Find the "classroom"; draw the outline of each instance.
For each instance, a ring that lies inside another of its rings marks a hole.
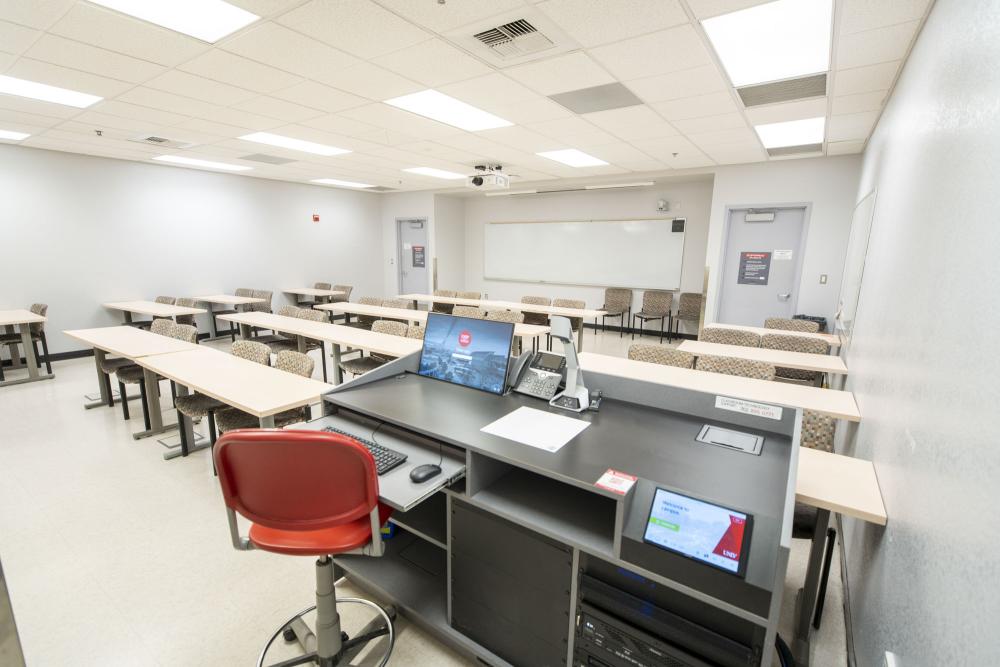
[[[0,667],[130,666],[701,667],[919,667],[1000,665],[1000,556],[994,546],[1000,467],[996,348],[1000,190],[1000,4],[987,0],[0,0]]]

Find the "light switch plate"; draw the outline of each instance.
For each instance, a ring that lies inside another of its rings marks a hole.
[[[821,274],[820,276],[819,283],[822,284],[827,284],[828,280],[828,278],[827,274]]]

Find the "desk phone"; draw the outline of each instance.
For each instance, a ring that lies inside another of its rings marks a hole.
[[[559,390],[565,382],[566,376],[566,357],[560,354],[544,351],[538,352],[526,352],[517,360],[512,377],[512,387],[514,391],[546,400],[550,400]]]

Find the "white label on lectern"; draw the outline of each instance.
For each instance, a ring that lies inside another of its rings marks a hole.
[[[611,469],[609,469],[594,483],[597,487],[605,489],[621,495],[626,495],[635,483],[638,477],[629,474]]]
[[[742,413],[774,420],[781,420],[783,409],[777,406],[721,396],[717,396],[715,403],[716,408]]]

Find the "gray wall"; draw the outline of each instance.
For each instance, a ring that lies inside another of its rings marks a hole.
[[[854,521],[844,522],[851,609],[858,665],[881,667],[885,649],[897,653],[899,667],[984,666],[1000,664],[1000,551],[997,546],[1000,493],[1000,406],[998,340],[1000,328],[1000,275],[996,268],[1000,239],[1000,66],[1000,8],[995,0],[937,0],[865,154],[858,199],[877,188],[877,200],[854,338],[849,354],[850,382],[864,416],[858,432],[841,445],[847,452],[874,461],[890,520],[885,530]]]
[[[379,221],[380,195],[20,147],[0,145],[0,309],[28,307],[33,301],[49,303],[49,349],[54,352],[80,348],[79,344],[58,333],[64,329],[106,326],[121,322],[121,314],[101,308],[101,302],[232,292],[238,286],[275,290],[275,305],[285,302],[280,288],[310,285],[317,281],[353,284],[356,293],[382,293],[384,284],[379,261],[382,233]],[[207,331],[207,318],[200,317],[199,329]],[[313,212],[321,215],[320,223],[312,223]]]

